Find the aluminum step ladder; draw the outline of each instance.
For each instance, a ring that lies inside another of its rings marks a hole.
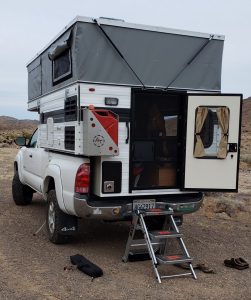
[[[173,211],[170,207],[168,210],[155,209],[145,210],[136,210],[133,214],[133,219],[124,255],[122,259],[123,262],[128,262],[129,256],[147,254],[148,258],[150,256],[155,274],[158,281],[160,284],[162,279],[185,276],[193,276],[194,279],[198,279],[192,265],[192,259],[189,254],[182,237],[176,224],[173,215]],[[160,275],[158,268],[161,265],[178,265],[186,262],[189,266],[190,271],[188,272],[170,275]],[[144,218],[148,216],[156,217],[165,215],[166,216],[164,228],[162,230],[148,231]],[[179,246],[182,251],[181,255],[167,255],[168,247],[168,239],[170,242],[170,239],[177,239]],[[143,233],[144,239],[135,239],[135,233],[140,230]]]

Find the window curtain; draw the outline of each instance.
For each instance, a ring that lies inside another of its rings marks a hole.
[[[194,157],[198,157],[196,158],[203,157],[205,154],[204,147],[200,134],[202,130],[204,123],[208,113],[208,108],[206,107],[198,107],[196,115],[195,126],[195,135],[196,139],[194,151]]]
[[[217,158],[221,158],[222,159],[226,158],[227,154],[228,137],[229,127],[229,109],[226,107],[220,107],[222,108],[217,108],[216,112],[219,123],[222,131],[221,136],[221,138],[217,155]]]

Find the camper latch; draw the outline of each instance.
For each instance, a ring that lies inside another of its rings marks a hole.
[[[237,143],[229,143],[228,146],[228,152],[237,152],[238,146],[237,148]]]

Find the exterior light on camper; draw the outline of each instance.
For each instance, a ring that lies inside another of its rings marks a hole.
[[[113,106],[117,106],[119,101],[119,99],[117,98],[105,97],[105,105]]]
[[[75,179],[75,193],[83,194],[87,194],[89,191],[90,173],[90,164],[88,163],[83,163],[78,169]]]

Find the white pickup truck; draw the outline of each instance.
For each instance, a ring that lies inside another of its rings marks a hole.
[[[31,204],[33,192],[41,194],[48,204],[47,225],[49,239],[55,243],[63,243],[76,233],[78,218],[93,218],[110,221],[131,220],[135,211],[152,209],[163,210],[173,209],[177,223],[181,223],[183,214],[195,212],[201,205],[204,192],[238,192],[242,95],[221,93],[221,73],[224,36],[129,23],[119,20],[77,17],[28,63],[28,110],[38,113],[40,121],[37,129],[28,143],[24,138],[17,138],[16,142],[21,148],[14,161],[13,198],[17,205]],[[163,225],[163,219],[150,216],[147,223],[151,228]]]
[[[78,218],[95,218],[109,221],[130,220],[132,215],[133,200],[138,199],[145,199],[145,196],[100,198],[95,196],[92,192],[92,180],[90,164],[92,163],[89,158],[51,151],[39,147],[38,134],[38,130],[36,130],[28,142],[23,136],[16,139],[16,144],[22,146],[17,155],[14,162],[14,175],[12,189],[14,202],[18,205],[29,205],[32,201],[33,193],[37,192],[42,195],[47,202],[47,216],[46,221],[49,240],[54,243],[64,243],[68,241],[70,237],[76,234],[78,226]],[[170,195],[167,197],[157,197],[156,201],[156,205],[167,205],[173,208],[175,213],[177,223],[181,225],[183,213],[192,213],[200,208],[202,201],[202,193],[196,192],[184,193]],[[158,220],[151,220],[152,226],[159,226],[159,217]]]

